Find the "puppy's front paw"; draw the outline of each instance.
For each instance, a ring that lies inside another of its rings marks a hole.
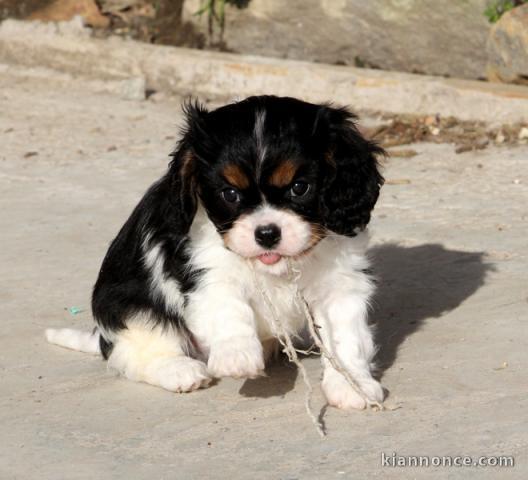
[[[145,375],[143,380],[147,383],[158,386],[170,391],[177,392],[189,392],[201,388],[207,387],[211,380],[204,363],[200,361],[184,356],[176,357],[164,357],[158,358],[150,362],[145,370]]]
[[[257,338],[249,337],[236,337],[216,343],[211,346],[208,362],[208,370],[212,376],[217,377],[254,378],[263,374],[264,366],[263,351],[261,342]]]
[[[366,402],[347,381],[340,373],[334,370],[326,369],[323,376],[322,388],[329,405],[345,410],[350,409],[364,409],[366,406]],[[363,393],[372,401],[382,402],[384,397],[383,389],[379,383],[372,377],[367,379],[362,379],[360,383]]]

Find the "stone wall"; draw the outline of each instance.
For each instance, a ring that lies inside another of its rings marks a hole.
[[[228,49],[235,52],[329,63],[373,67],[383,69],[467,78],[484,78],[486,70],[486,41],[490,26],[483,13],[488,0],[251,0],[248,7],[243,9],[228,6],[224,40]],[[193,15],[199,8],[201,0],[186,0],[184,7],[184,16],[205,33],[207,22],[205,16],[199,17]]]

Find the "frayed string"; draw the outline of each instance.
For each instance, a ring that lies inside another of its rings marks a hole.
[[[260,294],[270,311],[272,327],[289,360],[297,366],[301,374],[306,387],[305,406],[308,415],[322,438],[326,435],[322,421],[315,415],[312,405],[313,388],[304,365],[299,360],[298,353],[307,354],[312,353],[312,347],[306,351],[295,348],[290,335],[276,311],[274,306],[267,292],[260,282],[252,263],[248,262],[253,273],[255,284]],[[367,406],[379,410],[384,410],[384,406],[380,402],[370,399],[362,390],[358,383],[325,346],[318,331],[320,327],[315,322],[309,306],[299,288],[298,281],[302,273],[293,267],[291,259],[287,259],[288,277],[294,286],[294,300],[299,309],[306,318],[310,334],[321,355],[328,360],[332,367],[344,377],[357,394],[361,396]]]
[[[254,276],[255,283],[270,312],[272,326],[282,347],[290,362],[294,363],[301,373],[304,382],[306,386],[305,405],[306,411],[316,428],[320,436],[323,437],[326,435],[321,421],[316,416],[312,407],[312,399],[313,389],[306,370],[304,366],[299,360],[298,353],[294,346],[290,335],[277,313],[273,304],[269,296],[261,284],[255,271],[252,264],[249,263]]]
[[[298,283],[301,273],[299,270],[295,270],[290,259],[288,259],[288,263],[289,275],[294,284],[295,292],[294,298],[296,302],[301,309],[307,321],[309,332],[316,346],[320,351],[322,356],[327,359],[335,370],[342,374],[349,384],[364,401],[367,406],[379,410],[384,410],[383,405],[378,401],[369,399],[367,395],[362,390],[360,386],[347,369],[343,367],[339,359],[335,356],[327,349],[322,340],[319,331],[320,326],[316,324],[308,303],[300,291]]]

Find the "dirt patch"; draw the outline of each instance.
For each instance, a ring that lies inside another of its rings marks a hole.
[[[483,122],[471,121],[462,121],[452,117],[405,115],[378,114],[382,124],[372,127],[361,127],[362,132],[368,137],[375,140],[385,148],[389,148],[421,142],[442,143],[455,144],[457,153],[462,153],[467,151],[483,149],[491,145],[511,145],[528,143],[528,124],[519,123],[510,125],[490,126]],[[393,153],[398,156],[413,156],[413,150],[399,150]]]
[[[94,25],[94,35],[99,38],[111,35],[116,35],[149,43],[189,47],[194,48],[203,48],[205,44],[205,38],[203,34],[196,32],[192,25],[182,21],[183,0],[96,0],[96,4],[101,14],[108,18],[108,26],[102,27]],[[0,20],[8,18],[26,19],[36,12],[41,11],[53,3],[53,0],[4,0],[0,7]]]
[[[9,18],[15,18],[20,19],[25,18],[35,11],[48,6],[53,0],[3,0],[0,5],[0,21]]]
[[[108,29],[100,30],[96,33],[102,36],[113,34],[131,38],[149,43],[190,47],[195,48],[203,48],[205,41],[204,35],[196,32],[192,25],[182,21],[183,0],[133,0],[123,3],[124,8],[119,8],[119,1],[114,8],[111,2],[100,2],[103,13],[110,18],[110,25]]]

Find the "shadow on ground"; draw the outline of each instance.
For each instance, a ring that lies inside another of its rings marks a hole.
[[[381,373],[391,367],[396,359],[399,347],[407,337],[418,330],[426,320],[434,321],[457,307],[484,285],[487,273],[493,269],[492,264],[485,262],[485,252],[468,252],[445,249],[441,244],[428,244],[412,247],[405,247],[394,244],[376,246],[369,252],[378,282],[377,292],[375,296],[372,318],[377,324],[377,342],[379,346],[379,352],[377,360]]]
[[[266,372],[267,376],[254,379],[247,379],[239,390],[239,394],[247,397],[252,397],[267,398],[277,396],[283,396],[294,388],[298,372],[297,368],[294,364],[290,363],[284,355],[280,355],[279,359],[276,360],[266,368]]]
[[[381,374],[393,364],[397,356],[398,349],[406,337],[417,331],[425,321],[437,319],[446,313],[455,309],[484,284],[487,273],[493,269],[492,265],[485,262],[485,252],[468,252],[445,249],[441,244],[428,244],[412,247],[406,247],[393,244],[375,246],[369,253],[372,259],[373,269],[378,280],[377,292],[373,302],[375,306],[371,316],[377,322],[377,342],[380,348],[377,361]],[[265,398],[284,395],[293,389],[298,373],[296,368],[282,356],[279,361],[267,368],[267,377],[246,381],[238,392],[244,396]]]

